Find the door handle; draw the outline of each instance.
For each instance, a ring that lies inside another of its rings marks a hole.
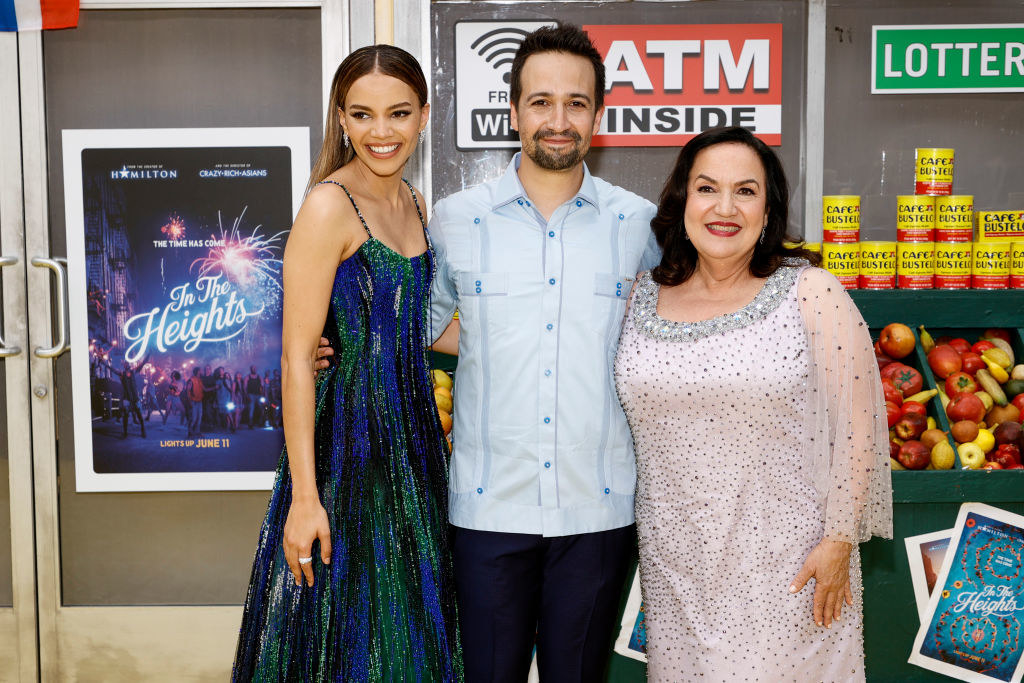
[[[46,268],[56,275],[58,289],[56,317],[57,321],[57,337],[52,346],[48,348],[38,347],[33,351],[37,357],[47,359],[56,358],[69,348],[67,337],[67,281],[65,269],[57,259],[35,257],[30,260],[33,266]]]
[[[3,330],[0,330],[0,358],[5,358],[15,356],[21,353],[20,347],[16,346],[9,346],[4,339]],[[0,268],[17,264],[19,260],[15,257],[0,257]]]

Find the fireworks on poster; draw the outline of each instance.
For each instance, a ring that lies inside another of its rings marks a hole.
[[[72,362],[75,375],[76,475],[78,490],[165,490],[268,487],[282,448],[280,372],[283,250],[308,168],[308,129],[171,130],[167,131],[64,131],[70,270],[72,312]]]

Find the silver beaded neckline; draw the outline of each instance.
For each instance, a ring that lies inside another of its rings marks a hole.
[[[664,319],[656,312],[660,287],[651,277],[650,271],[640,277],[632,307],[634,324],[641,332],[655,339],[669,341],[692,341],[747,326],[763,318],[778,308],[784,299],[806,263],[803,259],[788,258],[775,272],[766,279],[762,288],[752,301],[738,311],[717,316],[707,320],[692,322],[677,322]]]

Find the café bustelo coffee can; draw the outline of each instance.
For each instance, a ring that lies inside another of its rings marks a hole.
[[[934,279],[934,265],[935,243],[915,243],[897,242],[897,287],[901,289],[929,289],[933,287]]]
[[[896,263],[897,257],[896,250],[897,242],[885,241],[861,241],[860,246],[860,265],[858,285],[858,289],[894,289],[896,282]]]
[[[1011,243],[1011,251],[1009,275],[1009,287],[1016,289],[1024,289],[1024,241],[1016,241]]]
[[[897,240],[903,242],[934,242],[935,216],[935,197],[926,195],[899,195],[897,199]]]
[[[832,243],[826,242],[822,244],[823,267],[837,277],[846,289],[856,289],[858,285],[860,247],[860,243]]]
[[[1009,285],[1009,274],[1011,247],[1011,242],[974,242],[973,247],[972,274],[972,288],[979,289],[1006,289]]]
[[[952,194],[952,190],[954,170],[954,150],[949,148],[916,148],[915,194],[939,196]]]
[[[936,242],[971,242],[973,237],[974,223],[973,195],[950,195],[935,197],[936,215],[934,236]]]
[[[939,289],[966,289],[971,287],[972,258],[973,258],[972,244],[961,242],[953,243],[935,242],[935,267],[934,288]]]
[[[850,243],[859,241],[860,223],[860,195],[832,195],[823,197],[823,243]]]

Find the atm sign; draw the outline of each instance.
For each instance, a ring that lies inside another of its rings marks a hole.
[[[707,24],[703,25],[591,25],[583,27],[603,56],[606,72],[605,115],[598,135],[593,140],[594,146],[676,146],[709,128],[726,125],[740,125],[748,128],[769,145],[781,145],[781,122],[782,24]]]

